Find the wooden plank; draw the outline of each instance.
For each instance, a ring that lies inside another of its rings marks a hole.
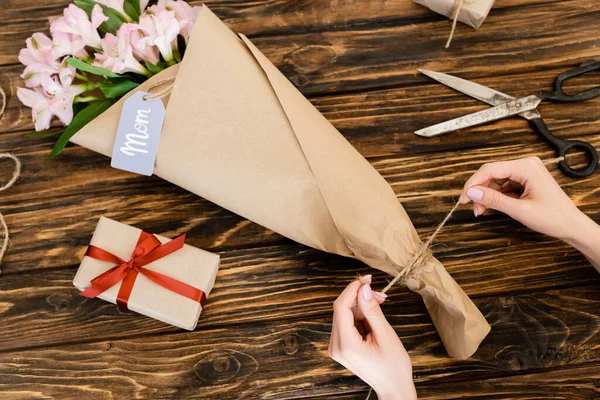
[[[42,145],[33,139],[23,139],[16,152],[24,162],[23,175],[18,185],[3,193],[0,206],[12,230],[12,246],[4,259],[3,273],[7,274],[36,269],[77,265],[99,216],[104,215],[156,233],[172,236],[187,232],[189,244],[215,251],[291,243],[276,234],[158,178],[146,178],[110,168],[108,159],[77,147],[69,148],[62,159],[48,163],[44,162]],[[461,191],[463,183],[484,163],[491,160],[512,159],[534,154],[547,158],[554,157],[546,145],[540,143],[533,146],[518,145],[462,151],[442,152],[425,157],[417,155],[373,160],[373,165],[391,185],[414,223],[423,236],[443,218]],[[600,214],[597,206],[600,196],[600,173],[579,181],[567,178],[552,166],[554,176],[579,207],[600,222]],[[508,237],[494,227],[495,222],[489,222],[479,234],[491,235],[500,247],[505,247],[510,240],[516,240],[515,236]],[[456,224],[476,222],[469,210],[459,211],[452,221]],[[600,148],[600,135],[587,136],[596,147]],[[5,174],[11,170],[6,167],[0,175],[0,180],[7,180]],[[452,228],[464,231],[467,226]]]
[[[366,385],[327,357],[331,316],[327,317],[285,322],[280,320],[272,324],[237,325],[232,329],[216,329],[166,335],[66,345],[0,354],[0,391],[25,397],[45,396],[63,398],[159,398],[280,399],[329,395],[341,392],[363,390]],[[600,294],[597,285],[542,293],[477,299],[494,328],[473,358],[465,361],[455,361],[446,356],[421,306],[386,307],[387,314],[412,357],[417,385],[451,386],[454,381],[490,379],[509,374],[599,362]],[[479,387],[486,393],[496,393],[494,384],[485,390],[483,385],[475,385],[472,391],[467,391],[467,383],[459,382],[455,393],[450,390],[450,394],[477,393]],[[568,383],[568,372],[553,385],[561,381],[564,395],[583,387]],[[433,389],[430,393],[440,396],[443,391]],[[592,376],[597,380],[597,365]],[[598,388],[587,386],[588,392]]]
[[[442,400],[463,399],[480,399],[484,397],[489,399],[548,400],[587,400],[600,398],[600,388],[598,384],[600,377],[600,364],[596,362],[580,367],[571,366],[566,369],[500,378],[489,379],[478,381],[448,382],[441,385],[428,385],[422,388],[419,387],[420,399]]]
[[[588,400],[600,397],[600,390],[598,385],[600,364],[596,363],[591,363],[587,365],[536,373],[473,381],[435,383],[417,386],[419,399],[424,400],[479,399],[550,400]],[[357,392],[348,392],[325,397],[300,397],[306,400],[365,400],[368,394],[368,390]],[[373,392],[370,399],[376,400],[377,396]]]
[[[416,130],[452,118],[468,114],[488,107],[477,101],[430,80],[413,72],[418,81],[406,87],[364,93],[312,98],[313,103],[365,157],[376,157],[396,155],[404,156],[441,150],[488,146],[494,144],[540,143],[542,139],[534,133],[525,120],[513,118],[435,138],[422,138],[412,134]],[[564,137],[579,137],[595,134],[600,123],[599,99],[576,105],[545,104],[540,107],[548,125],[555,134]],[[23,85],[19,75],[21,67],[0,67],[0,84],[5,88],[10,88],[7,108],[4,116],[0,117],[0,132],[32,131],[31,111],[20,103],[16,95],[17,88]],[[476,79],[481,83],[515,96],[526,96],[543,89],[550,89],[554,80],[565,69],[560,67],[538,72]],[[0,149],[13,149],[25,147],[43,156],[49,153],[55,138],[29,140],[22,137],[24,132],[0,136]],[[600,84],[600,78],[596,80],[578,80],[568,87],[571,92],[587,90],[594,84]],[[60,158],[55,162],[64,162],[64,158]]]
[[[277,321],[289,318],[301,318],[329,313],[333,301],[348,283],[359,274],[374,272],[374,287],[383,287],[388,277],[357,261],[312,250],[299,244],[255,249],[222,252],[222,262],[210,300],[202,316],[202,327],[219,327],[263,321]],[[504,219],[450,226],[440,237],[436,255],[469,296],[475,297],[499,296],[568,286],[600,283],[600,277],[593,267],[575,250],[552,239],[531,233],[511,221]],[[0,350],[30,346],[38,346],[111,337],[138,336],[144,334],[174,332],[174,328],[157,321],[121,310],[108,303],[79,297],[71,282],[76,270],[76,265],[70,268],[58,268],[3,275],[0,281],[0,303],[2,307],[3,333],[0,337]],[[392,296],[399,309],[416,306],[427,321],[421,297],[403,288],[396,288]],[[63,332],[56,336],[57,328]]]
[[[401,25],[445,21],[447,33],[449,29],[447,19],[434,13],[409,1],[397,1],[391,2],[380,0],[366,2],[323,0],[316,1],[304,0],[270,0],[248,1],[219,0],[204,2],[235,31],[244,33],[249,36],[282,35],[294,33],[312,31],[362,29],[367,26]],[[16,63],[19,49],[24,46],[26,39],[36,31],[49,32],[48,18],[62,15],[62,9],[73,1],[67,0],[56,0],[46,1],[42,4],[33,0],[4,0],[0,20],[3,34],[0,38],[0,65]],[[497,4],[493,13],[502,13],[504,8],[520,7],[535,4],[538,0],[510,0]],[[469,27],[460,27],[457,35],[463,36],[463,31],[470,31]],[[201,5],[203,1],[188,1],[193,5]]]

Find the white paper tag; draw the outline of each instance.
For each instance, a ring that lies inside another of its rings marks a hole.
[[[165,114],[165,107],[160,99],[154,99],[144,100],[143,96],[151,94],[140,91],[135,93],[125,101],[120,118],[112,156],[111,167],[148,176],[152,176]]]

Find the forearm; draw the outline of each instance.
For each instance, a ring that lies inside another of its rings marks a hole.
[[[585,214],[581,213],[580,217],[576,223],[577,227],[577,234],[572,238],[564,240],[582,253],[600,273],[600,226],[587,216]]]

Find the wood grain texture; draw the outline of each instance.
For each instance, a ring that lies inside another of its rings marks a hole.
[[[8,393],[29,393],[63,399],[92,397],[96,399],[121,398],[162,399],[166,398],[281,399],[300,397],[308,393],[321,396],[347,391],[364,389],[364,383],[327,357],[331,316],[289,322],[281,321],[270,324],[237,325],[236,329],[218,329],[118,340],[109,340],[0,354],[0,389]],[[492,325],[492,331],[471,359],[458,362],[447,357],[421,305],[397,307],[392,301],[386,306],[386,313],[412,357],[416,384],[445,386],[447,382],[491,378],[512,371],[524,372],[599,362],[600,294],[596,285],[529,295],[506,296],[478,299],[477,303]],[[456,396],[464,392],[465,386],[459,384]],[[567,384],[563,393],[572,393]]]
[[[113,169],[109,166],[108,159],[78,147],[69,148],[60,161],[44,162],[42,146],[36,139],[20,138],[21,147],[15,151],[23,161],[23,174],[19,184],[3,194],[0,205],[12,230],[12,245],[3,265],[3,274],[37,269],[76,265],[84,252],[99,217],[104,215],[147,230],[173,237],[187,231],[189,244],[214,251],[291,243],[284,238],[156,177],[148,178]],[[517,158],[537,154],[544,158],[553,158],[552,152],[545,144],[539,143],[531,146],[519,145],[441,152],[424,157],[417,155],[373,160],[373,165],[390,184],[423,237],[443,218],[461,192],[464,183],[484,162]],[[600,174],[577,180],[569,179],[552,166],[553,174],[577,205],[600,221],[597,205],[600,198]],[[459,212],[454,218],[452,227],[445,231],[463,235],[465,241],[472,236],[484,238],[488,246],[507,247],[517,236],[507,238],[505,233],[495,228],[495,220],[479,226],[469,210]],[[600,148],[600,135],[586,137],[596,146]],[[440,238],[439,244],[449,245],[444,238]],[[519,227],[514,223],[510,223],[511,229]],[[458,226],[461,221],[470,225]],[[469,233],[469,228],[477,231]]]
[[[473,381],[445,382],[441,384],[434,384],[418,385],[419,399],[424,400],[480,399],[503,400],[589,400],[599,398],[600,392],[598,371],[599,363],[591,363],[587,365],[508,377],[496,378]],[[302,398],[308,400],[365,400],[368,394],[368,390],[357,392],[347,392],[329,396]],[[377,396],[373,392],[369,400],[376,400]]]
[[[355,275],[371,271],[363,263],[308,249],[155,177],[140,177],[109,168],[108,159],[71,145],[58,161],[44,163],[53,139],[40,140],[23,137],[32,127],[30,112],[19,104],[15,89],[22,84],[16,55],[32,32],[48,30],[48,17],[57,16],[71,0],[3,0],[0,15],[0,84],[8,93],[8,108],[0,120],[0,151],[11,150],[24,160],[23,178],[0,198],[0,210],[5,214],[14,235],[0,278],[0,399],[130,399],[366,399],[367,385],[327,357],[332,301]],[[459,24],[451,49],[442,48],[450,28],[449,20],[409,1],[303,0],[220,0],[207,3],[233,30],[248,34],[257,45],[389,182],[423,238],[428,235],[450,209],[464,182],[483,162],[534,155],[553,158],[552,150],[521,119],[513,118],[429,140],[413,136],[414,130],[486,107],[416,73],[418,67],[456,74],[518,97],[549,89],[556,75],[590,58],[600,58],[600,3],[586,0],[500,0],[479,31]],[[418,294],[396,287],[383,308],[412,356],[420,399],[551,399],[587,400],[600,398],[600,276],[578,252],[556,240],[532,232],[499,213],[475,219],[467,208],[460,210],[436,241],[435,253],[492,324],[492,332],[472,359],[460,362],[448,359]],[[187,333],[105,302],[80,298],[71,281],[97,220],[101,214],[170,237],[187,231],[189,244],[221,253],[223,264],[196,332]],[[540,109],[551,130],[561,137],[586,139],[600,149],[600,108],[596,100],[574,106],[545,104]],[[570,180],[551,166],[553,175],[581,209],[600,223],[600,173],[581,180]],[[599,85],[599,74],[571,83],[571,92]],[[10,168],[0,161],[0,181],[4,181]],[[377,271],[374,286],[383,286],[387,277]]]

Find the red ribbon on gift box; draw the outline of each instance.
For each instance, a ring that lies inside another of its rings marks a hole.
[[[119,257],[103,249],[90,245],[85,255],[98,260],[118,264],[91,281],[92,286],[82,291],[80,295],[90,298],[94,298],[122,281],[117,297],[117,304],[126,308],[138,273],[143,275],[153,282],[167,289],[197,302],[203,306],[206,299],[205,293],[201,290],[182,282],[157,272],[144,268],[148,264],[167,256],[183,247],[185,240],[185,234],[167,243],[163,244],[152,234],[142,231],[140,237],[129,261],[124,261]]]

